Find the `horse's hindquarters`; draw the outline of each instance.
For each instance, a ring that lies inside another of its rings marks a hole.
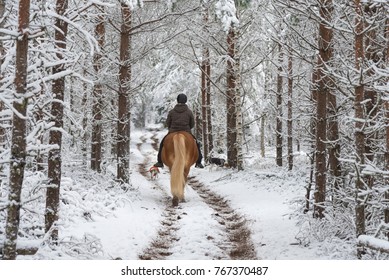
[[[190,168],[196,161],[198,156],[197,147],[196,143],[192,135],[186,132],[177,132],[168,134],[165,139],[162,151],[162,162],[169,167],[171,176],[171,190],[173,197],[173,205],[177,206],[179,202],[184,201],[184,189],[189,172]]]

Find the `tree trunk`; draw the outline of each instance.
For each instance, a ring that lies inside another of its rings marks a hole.
[[[377,33],[375,28],[371,28],[366,32],[365,41],[365,57],[368,64],[377,66],[379,60],[378,53],[381,51],[377,41],[380,38],[377,38]],[[367,127],[372,126],[372,123],[371,123],[377,114],[377,93],[375,89],[374,90],[374,85],[371,84],[365,87],[364,95],[364,99],[369,101],[365,103],[366,109],[366,117],[370,117],[367,121]],[[377,7],[371,7],[372,3],[364,3],[365,19],[366,28],[370,25],[369,21],[373,20],[373,22],[377,15],[378,9]],[[365,136],[366,140],[365,155],[368,160],[371,161],[374,159],[374,153],[372,145],[373,139],[367,135]],[[366,74],[371,77],[374,75],[374,70],[370,67]]]
[[[231,26],[228,32],[227,39],[228,52],[227,69],[227,92],[226,96],[227,102],[227,160],[230,167],[235,168],[237,167],[237,149],[236,145],[237,139],[236,123],[237,121],[236,102],[237,80],[235,69],[236,69],[235,65],[236,43],[237,38],[236,36],[236,32],[233,26]]]
[[[195,137],[198,139],[202,139],[202,126],[201,115],[199,111],[200,111],[198,104],[197,102],[194,110],[195,124]]]
[[[287,145],[288,147],[288,169],[291,170],[293,169],[293,124],[292,120],[293,114],[292,102],[293,90],[293,62],[291,50],[292,46],[289,46],[288,63],[288,100],[287,104],[288,112],[287,129],[288,133]]]
[[[81,103],[81,107],[84,113],[83,112],[82,123],[83,129],[82,140],[82,144],[81,148],[82,152],[82,163],[85,168],[87,168],[87,158],[88,154],[87,149],[88,145],[88,116],[89,112],[88,107],[88,86],[86,82],[83,82],[83,94]],[[84,68],[84,76],[86,76],[86,71]]]
[[[55,128],[50,131],[49,141],[50,145],[54,145],[58,148],[50,150],[48,157],[48,179],[49,183],[47,188],[46,199],[45,227],[46,234],[54,226],[54,224],[58,219],[60,199],[61,167],[62,162],[61,153],[62,141],[63,115],[63,106],[65,87],[65,77],[61,77],[53,81],[52,86],[52,90],[54,98],[51,109],[51,113]],[[58,51],[57,56],[58,60],[62,60],[64,59],[62,51],[66,49],[66,39],[68,27],[68,23],[60,18],[57,18],[55,22],[55,44]],[[64,15],[68,7],[68,0],[57,0],[56,5],[56,13],[61,16]],[[53,75],[57,74],[65,70],[65,64],[60,64],[53,67]],[[58,228],[53,228],[51,232],[51,237],[55,242],[58,238]]]
[[[386,171],[389,171],[389,100],[386,100],[385,103],[386,113],[385,111],[386,121],[386,151],[385,155],[386,163]],[[386,20],[385,36],[386,40],[386,65],[388,65],[389,63],[389,16]],[[389,224],[389,190],[385,192],[386,207],[384,211],[384,219],[385,223]],[[386,182],[389,186],[389,178],[387,178]],[[387,235],[388,241],[389,239],[389,233],[388,231]]]
[[[266,114],[263,114],[260,121],[260,153],[262,158],[264,158],[266,153],[265,152],[265,130],[266,118]]]
[[[266,108],[262,108],[260,124],[260,153],[262,158],[264,158],[266,154],[265,149],[265,130],[267,118]],[[269,69],[269,63],[265,61],[264,81],[264,100],[267,100],[268,97],[271,80],[271,75]]]
[[[36,155],[35,158],[35,170],[39,171],[43,171],[44,169],[44,158],[41,152],[41,150],[38,150]],[[37,107],[38,107],[36,112],[34,112],[35,120],[38,124],[39,123],[44,121],[44,108],[38,105]],[[44,143],[44,135],[38,135],[40,143]],[[41,96],[44,96],[44,88],[42,85],[42,89],[40,93]]]
[[[100,49],[100,53],[96,53],[94,57],[94,66],[96,77],[99,80],[95,82],[93,93],[93,105],[92,114],[93,118],[92,123],[91,163],[91,169],[101,173],[102,147],[102,88],[103,86],[101,80],[101,65],[102,61],[101,60],[102,56],[101,53],[104,47],[105,41],[105,28],[104,17],[100,15],[98,24],[96,26],[95,32]]]
[[[117,137],[117,179],[123,183],[129,183],[129,156],[130,134],[130,128],[129,124],[130,120],[129,111],[129,85],[131,78],[130,51],[130,32],[132,16],[132,13],[129,6],[122,2],[121,5],[123,21],[121,28],[120,51],[120,62],[119,79],[120,81],[118,99],[118,114]]]
[[[306,189],[306,203],[304,213],[307,213],[310,209],[311,193],[313,182],[315,167],[316,141],[315,143],[316,127],[316,119],[313,115],[310,119],[310,138],[311,145],[310,168],[310,175],[308,185]],[[317,66],[313,68],[312,72],[311,93],[311,99],[312,107],[316,107],[318,94],[318,70]]]
[[[335,94],[331,93],[328,96],[328,112],[329,116],[328,121],[328,139],[329,143],[328,157],[330,172],[334,178],[334,192],[337,193],[340,189],[340,183],[342,179],[340,178],[341,174],[341,165],[339,159],[340,153],[339,132],[339,128],[337,114],[338,113],[337,106],[337,99]]]
[[[111,138],[110,153],[112,157],[112,158],[116,156],[117,157],[118,146],[117,139],[117,122],[114,117],[113,120],[111,122],[110,130]],[[111,109],[116,108],[119,106],[115,103],[118,99],[111,98],[110,103]]]
[[[236,106],[236,142],[237,164],[237,169],[239,170],[243,170],[243,142],[244,138],[243,133],[243,126],[242,103],[242,98],[241,91],[239,86],[237,86],[236,89],[236,96],[235,100]],[[236,82],[237,85],[240,85],[240,60],[239,56],[234,60],[236,60],[235,64]],[[238,49],[237,45],[236,47],[236,51]]]
[[[208,55],[206,47],[203,47],[203,52],[201,68],[201,101],[202,107],[201,105],[202,111],[202,135],[203,151],[203,155],[205,159],[208,159],[208,147],[209,149],[208,142],[208,132],[207,119],[208,121],[207,114],[207,79],[206,74]]]
[[[211,73],[210,56],[209,47],[207,50],[208,55],[208,59],[206,67],[207,79],[207,96],[206,100],[207,104],[207,117],[208,135],[208,150],[211,152],[213,149],[213,138],[212,119],[211,100]]]
[[[207,41],[203,45],[202,55],[201,70],[201,85],[202,107],[202,127],[203,136],[202,134],[203,149],[204,153],[203,156],[205,160],[208,160],[209,154],[213,147],[211,147],[213,143],[212,134],[211,118],[210,101],[211,96],[210,93],[210,52],[209,47]],[[203,11],[203,27],[204,35],[207,39],[208,35],[209,13],[209,4],[202,1]]]
[[[385,101],[385,106],[386,126],[386,149],[385,153],[386,167],[386,171],[389,171],[389,101]],[[386,191],[384,196],[386,205],[384,211],[384,222],[387,224],[389,224],[389,191]],[[386,184],[389,184],[389,178],[386,178]],[[389,239],[389,233],[388,231],[387,235],[388,241]]]
[[[21,198],[22,187],[24,178],[24,172],[26,160],[26,113],[28,101],[26,93],[27,88],[28,44],[28,35],[30,11],[30,0],[19,0],[19,20],[18,31],[21,36],[16,42],[16,55],[15,88],[16,92],[13,104],[14,111],[19,113],[13,115],[12,139],[10,163],[9,188],[9,192],[6,223],[6,231],[3,255],[3,259],[12,260],[16,259],[16,246],[19,229],[20,218]]]
[[[330,93],[330,80],[326,68],[332,57],[332,50],[331,46],[332,42],[332,29],[326,24],[331,22],[333,8],[332,4],[332,0],[321,0],[320,7],[320,13],[321,19],[319,27],[319,40],[318,44],[319,48],[318,69],[318,79],[319,77],[317,100],[317,109],[316,113],[317,117],[316,132],[316,175],[315,173],[316,184],[314,212],[314,217],[319,218],[324,218],[324,205],[326,194],[326,174],[327,170],[326,161],[327,154],[326,152],[327,130],[327,100]]]
[[[279,57],[279,61],[277,77],[277,81],[276,104],[276,109],[277,113],[276,122],[276,163],[279,167],[283,165],[283,147],[282,126],[283,118],[282,105],[283,97],[282,99],[283,87],[283,66],[282,68],[283,62],[283,54],[282,47],[281,43],[278,43]]]
[[[341,177],[341,166],[339,160],[340,152],[339,133],[339,129],[337,113],[338,113],[337,104],[337,99],[336,94],[332,92],[334,85],[332,79],[328,78],[325,83],[328,83],[327,107],[328,113],[328,142],[329,140],[328,156],[329,172],[334,178],[334,182],[333,189],[335,194],[338,193],[340,185]],[[333,36],[333,29],[328,29],[328,40],[332,40]],[[333,47],[330,43],[327,47],[331,57],[333,52]],[[332,7],[329,7],[330,11],[328,11],[332,13]],[[331,62],[328,62],[327,65],[331,66]],[[336,203],[336,199],[334,197],[334,203]],[[332,6],[332,2],[328,5]],[[329,19],[331,16],[329,14]]]
[[[357,237],[360,235],[365,234],[365,212],[364,195],[360,194],[364,191],[364,185],[362,176],[360,172],[360,168],[365,162],[365,147],[364,122],[359,120],[364,120],[365,117],[363,105],[364,97],[363,71],[364,51],[364,46],[363,42],[364,38],[363,31],[364,33],[364,27],[361,0],[354,0],[356,15],[357,15],[355,25],[355,56],[356,70],[360,72],[359,83],[355,88],[355,98],[354,105],[355,111],[354,115],[356,120],[355,123],[355,135],[356,157],[356,176],[355,180],[356,198],[356,233]]]
[[[6,147],[7,145],[7,130],[5,127],[7,122],[3,120],[0,124],[0,152],[1,154]],[[3,45],[3,41],[1,39],[0,41],[0,67],[2,67],[4,61],[4,57],[6,53],[6,50]],[[2,19],[5,13],[5,0],[0,0],[0,18]],[[3,112],[5,109],[4,103],[0,100],[0,112]],[[3,28],[4,26],[5,19],[3,19],[0,23],[0,28]],[[2,83],[3,78],[3,74],[1,71],[0,73],[0,83]],[[4,165],[0,163],[0,174],[3,170]],[[2,180],[0,178],[0,184]]]
[[[380,56],[379,53],[383,51],[378,42],[380,39],[377,35],[377,29],[372,25],[378,15],[379,8],[371,3],[364,3],[364,18],[366,26],[368,30],[364,36],[365,38],[365,55],[366,61],[369,66],[366,73],[368,81],[370,79],[374,80],[375,71],[374,69],[379,67]],[[374,160],[374,143],[377,142],[377,133],[374,128],[377,117],[379,104],[378,103],[379,98],[377,98],[379,94],[374,88],[374,83],[368,83],[364,89],[364,100],[368,101],[364,103],[366,115],[366,122],[365,143],[365,158],[371,162]],[[373,188],[374,178],[373,174],[365,176],[365,180],[370,188]]]

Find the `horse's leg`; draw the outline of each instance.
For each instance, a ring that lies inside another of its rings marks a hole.
[[[184,184],[182,186],[182,196],[181,201],[184,202],[185,202],[185,198],[184,191],[186,184],[189,172],[189,168],[185,167],[184,170]]]
[[[173,207],[174,207],[178,206],[179,200],[177,196],[174,196],[172,200]]]

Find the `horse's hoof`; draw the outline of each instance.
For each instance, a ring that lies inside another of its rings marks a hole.
[[[172,203],[174,207],[178,206],[178,203],[179,201],[177,197],[174,197],[172,201]]]

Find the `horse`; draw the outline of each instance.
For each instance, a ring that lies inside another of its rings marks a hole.
[[[190,133],[183,131],[169,133],[165,138],[161,154],[162,162],[169,167],[170,175],[171,175],[170,182],[171,191],[173,198],[172,200],[173,206],[178,206],[178,203],[184,201],[184,189],[191,166],[198,160],[198,153],[196,141]]]

